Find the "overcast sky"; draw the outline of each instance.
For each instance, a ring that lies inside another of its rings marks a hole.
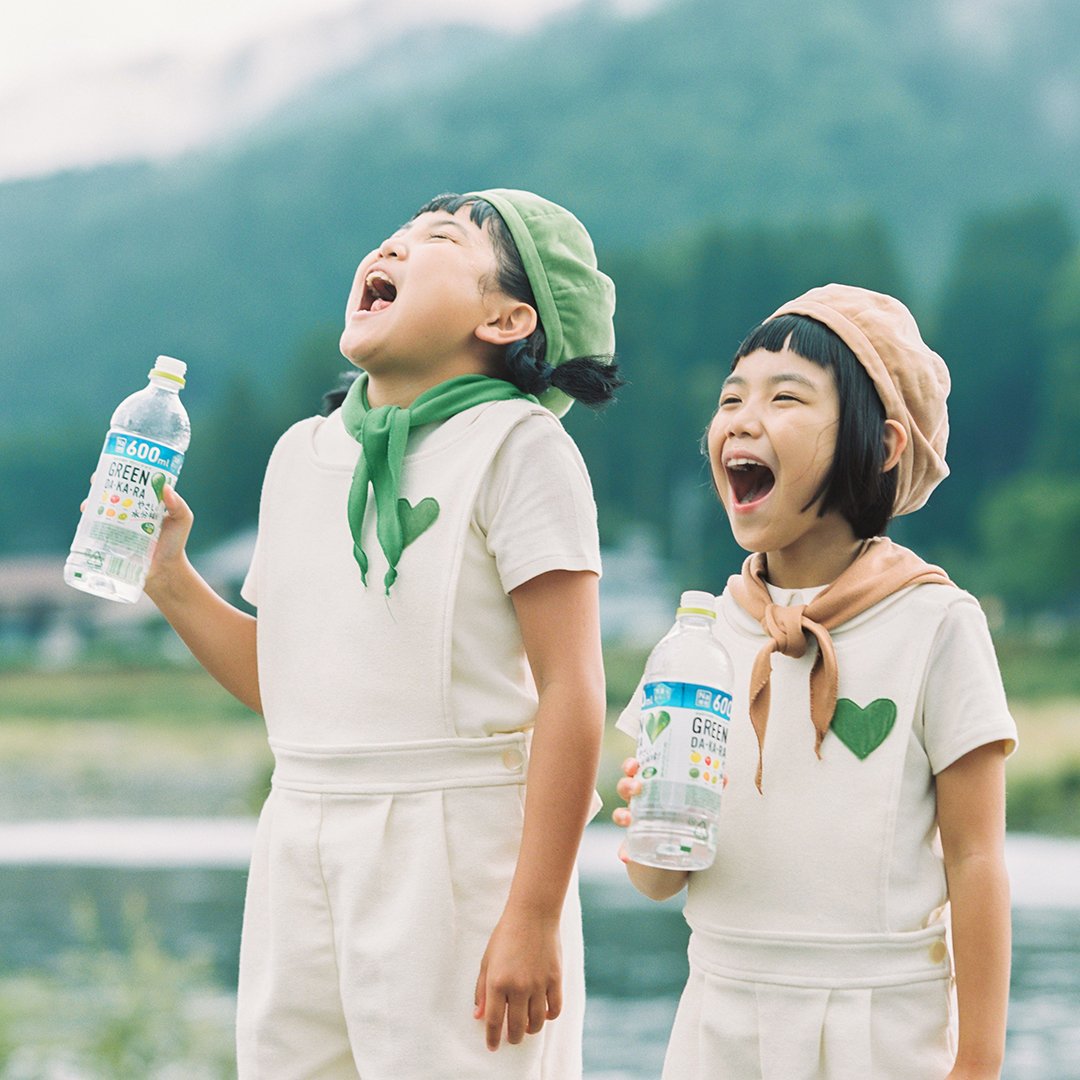
[[[112,64],[174,52],[206,54],[226,50],[271,30],[309,21],[314,15],[362,7],[361,0],[128,0],[15,0],[5,14],[0,42],[0,91],[55,78],[69,79],[78,74]],[[398,0],[392,5],[405,21],[467,13],[483,21],[510,26],[525,26],[548,13],[574,6],[579,0]]]
[[[36,175],[67,166],[89,165],[125,157],[159,156],[182,151],[213,135],[256,120],[306,81],[344,63],[363,43],[364,19],[353,19],[349,33],[334,37],[332,48],[303,33],[315,20],[366,10],[362,0],[31,0],[13,0],[4,16],[0,45],[0,179]],[[463,17],[512,29],[526,29],[551,14],[577,6],[582,0],[377,0],[368,9],[384,27],[390,21],[404,25]],[[238,49],[254,41],[275,42],[263,67],[247,73],[246,84],[225,95],[216,81]],[[633,14],[656,6],[663,0],[618,0],[617,6]]]

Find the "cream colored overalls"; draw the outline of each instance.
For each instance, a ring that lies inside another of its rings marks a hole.
[[[772,657],[771,705],[764,749],[763,795],[754,785],[759,749],[749,719],[745,686],[764,639],[762,629],[726,592],[720,597],[715,632],[729,650],[737,674],[716,860],[690,878],[684,915],[691,928],[689,978],[679,1006],[665,1061],[663,1080],[944,1080],[955,1059],[955,1015],[951,958],[946,936],[948,894],[937,830],[934,773],[974,747],[1000,739],[1015,744],[1016,730],[1005,700],[984,618],[972,596],[952,587],[926,584],[894,594],[831,632],[839,670],[837,712],[817,758],[810,717],[809,682],[816,646],[799,657]],[[776,604],[806,604],[816,592],[769,588]],[[634,734],[639,720],[635,702],[619,719],[619,728]]]
[[[335,417],[302,422],[284,435],[271,460],[263,493],[254,588],[259,610],[260,683],[275,767],[270,795],[261,814],[248,886],[241,954],[238,1013],[238,1063],[240,1080],[578,1080],[585,990],[577,882],[573,882],[563,917],[564,1013],[538,1035],[492,1053],[485,1048],[483,1023],[473,1018],[475,984],[483,952],[503,908],[519,851],[528,750],[526,733],[536,707],[514,613],[494,567],[471,566],[467,602],[471,631],[489,644],[467,672],[450,633],[459,612],[459,581],[468,553],[473,506],[491,460],[512,428],[535,414],[538,407],[516,401],[477,406],[437,427],[407,456],[401,494],[414,505],[429,497],[439,502],[438,519],[405,551],[391,597],[382,590],[383,561],[370,506],[364,541],[371,560],[368,589],[361,588],[344,509],[357,448]],[[472,679],[467,716],[452,680]]]

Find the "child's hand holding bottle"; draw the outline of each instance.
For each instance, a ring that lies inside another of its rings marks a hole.
[[[194,523],[194,516],[189,506],[170,484],[162,488],[161,496],[166,512],[163,520],[157,545],[146,577],[145,592],[156,604],[180,573],[189,568],[186,552],[186,545]]]
[[[667,869],[643,865],[631,861],[624,841],[619,847],[619,858],[626,864],[628,876],[635,888],[644,895],[655,900],[665,900],[679,892],[688,879],[689,871]],[[616,789],[618,795],[628,803],[642,791],[642,782],[637,776],[639,761],[631,756],[623,762],[623,776],[618,782]],[[629,806],[615,808],[612,814],[613,823],[627,829],[633,821]]]

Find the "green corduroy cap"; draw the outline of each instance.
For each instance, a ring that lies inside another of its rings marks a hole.
[[[615,290],[612,280],[599,270],[592,240],[582,223],[566,209],[529,191],[510,189],[488,189],[469,193],[466,197],[482,199],[491,204],[503,219],[516,245],[536,299],[538,315],[546,335],[546,360],[553,368],[574,357],[613,355],[615,344],[614,326]],[[539,397],[540,402],[558,416],[564,415],[574,400],[553,386]]]

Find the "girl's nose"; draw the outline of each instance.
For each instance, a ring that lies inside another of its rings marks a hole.
[[[744,404],[727,414],[725,429],[728,437],[750,436],[760,433],[760,423],[756,413],[748,404]]]
[[[378,250],[379,256],[383,258],[395,258],[399,259],[404,258],[407,253],[407,248],[402,237],[396,235],[390,237],[381,244]]]

